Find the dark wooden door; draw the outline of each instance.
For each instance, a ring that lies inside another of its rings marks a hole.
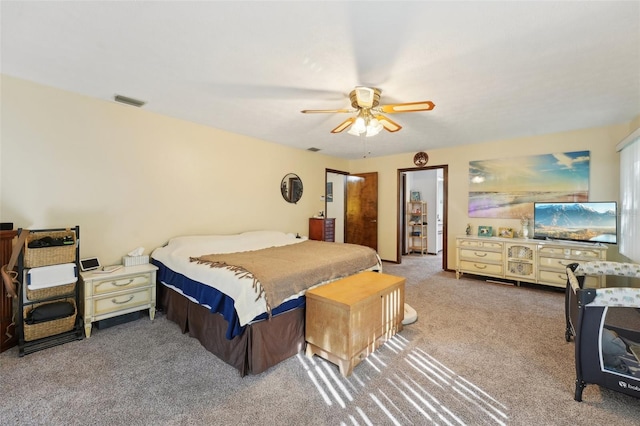
[[[378,175],[376,171],[371,173],[355,174],[347,176],[346,195],[346,243],[358,244],[370,247],[377,251],[378,227]]]

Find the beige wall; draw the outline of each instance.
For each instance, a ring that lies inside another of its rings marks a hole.
[[[0,219],[27,229],[81,225],[81,256],[98,256],[106,263],[118,262],[121,256],[137,246],[146,247],[146,254],[175,235],[206,233],[231,233],[259,229],[275,229],[307,235],[309,218],[323,208],[325,167],[355,173],[377,171],[379,175],[379,254],[385,260],[396,260],[397,222],[397,169],[413,167],[413,153],[349,161],[282,146],[151,113],[146,110],[90,98],[8,77],[1,76],[2,114],[0,149]],[[449,165],[448,259],[450,268],[455,266],[455,236],[463,234],[467,223],[520,228],[517,220],[467,219],[468,161],[578,150],[591,150],[590,196],[592,200],[618,200],[619,166],[615,145],[632,130],[633,122],[607,127],[428,151],[431,165]],[[299,173],[304,185],[304,195],[297,205],[285,203],[279,193],[279,183],[287,172]]]
[[[82,256],[99,256],[103,263],[118,263],[122,255],[139,246],[145,247],[146,254],[172,237],[180,234],[221,233],[225,234],[258,229],[273,229],[308,235],[308,218],[323,208],[325,168],[347,170],[347,161],[278,145],[147,112],[143,109],[90,98],[8,77],[1,76],[2,112],[0,158],[0,219],[20,227],[33,229],[80,225]],[[279,186],[284,175],[290,172],[298,173],[304,184],[303,197],[298,204],[287,204],[280,195]]]
[[[455,236],[464,234],[467,223],[471,223],[475,231],[480,224],[496,227],[505,226],[520,229],[519,219],[468,219],[468,169],[469,161],[584,150],[589,150],[591,154],[590,171],[590,200],[619,200],[619,158],[615,148],[616,144],[629,133],[629,123],[614,126],[485,143],[445,149],[427,150],[429,157],[429,166],[448,165],[448,268],[455,268]],[[396,252],[398,209],[397,204],[398,169],[413,168],[413,157],[415,152],[405,154],[351,161],[349,171],[353,173],[378,171],[379,189],[379,253],[383,259],[396,260]],[[608,257],[613,260],[618,256],[616,246],[610,246]]]

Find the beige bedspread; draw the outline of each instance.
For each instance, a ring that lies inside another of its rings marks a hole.
[[[258,298],[265,297],[268,312],[289,297],[320,283],[337,279],[374,267],[379,264],[376,252],[371,248],[354,244],[322,242],[309,240],[296,244],[251,251],[223,254],[213,254],[190,258],[190,262],[196,262],[218,268],[226,268],[233,271],[238,275],[253,278],[253,285]]]

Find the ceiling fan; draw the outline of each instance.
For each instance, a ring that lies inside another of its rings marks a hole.
[[[339,133],[350,127],[349,134],[358,136],[364,134],[367,136],[372,136],[380,132],[383,128],[390,132],[396,132],[403,128],[399,124],[382,115],[382,113],[389,114],[432,110],[435,106],[433,102],[426,101],[381,105],[379,105],[381,90],[377,88],[358,86],[350,93],[349,97],[353,108],[329,110],[302,110],[301,113],[356,113],[356,115],[345,120],[330,132],[333,133]]]

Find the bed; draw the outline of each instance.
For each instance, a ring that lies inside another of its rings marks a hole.
[[[589,262],[580,264],[574,263],[567,266],[567,284],[565,296],[566,340],[575,339],[575,358],[576,378],[574,399],[581,402],[583,391],[587,384],[595,384],[636,397],[640,397],[640,288],[630,287],[584,288],[584,276],[601,275],[614,275],[627,277],[631,280],[640,278],[640,265],[627,263],[611,262]]]
[[[241,375],[258,374],[301,351],[304,346],[305,291],[309,289],[365,270],[382,271],[381,260],[374,250],[364,246],[311,241],[278,231],[253,231],[232,235],[208,235],[175,237],[163,246],[155,249],[151,255],[152,263],[158,267],[158,306],[170,320],[178,324],[182,332],[198,339],[205,348],[239,371]]]

